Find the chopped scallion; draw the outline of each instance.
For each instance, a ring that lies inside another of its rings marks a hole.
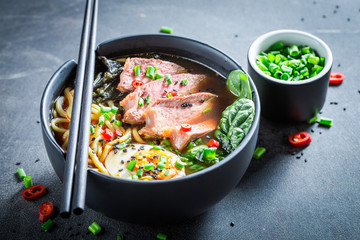
[[[180,169],[182,169],[186,164],[180,160],[177,160],[175,164],[175,168],[176,167]]]
[[[18,168],[17,171],[18,174],[21,179],[24,179],[26,176],[26,174],[24,170],[22,169],[24,168]]]
[[[333,120],[329,118],[321,117],[320,116],[319,124],[324,125],[330,127],[332,126]]]
[[[97,122],[101,125],[103,125],[105,121],[105,119],[103,115],[102,114],[99,118],[99,122]]]
[[[154,147],[153,145],[153,150],[161,150],[161,147],[156,145]]]
[[[202,140],[203,139],[199,138],[195,140],[195,144],[199,144]]]
[[[153,163],[147,163],[149,164],[145,164],[144,167],[145,170],[153,170],[155,167]]]
[[[110,119],[111,118],[109,114],[105,113],[103,116],[107,119]]]
[[[316,122],[317,122],[318,118],[317,114],[314,114],[316,115],[307,121],[308,124],[312,124]]]
[[[97,235],[101,230],[101,228],[99,224],[95,222],[94,222],[88,227],[88,231],[89,230],[95,235]]]
[[[170,170],[168,169],[167,169],[164,174],[164,176],[168,176]]]
[[[141,69],[139,65],[136,65],[134,68],[134,75],[137,76],[141,73]]]
[[[202,113],[205,114],[213,109],[210,107],[204,110],[203,111]]]
[[[156,80],[160,79],[164,77],[165,76],[161,74],[157,72],[156,71],[155,78]]]
[[[187,146],[187,149],[190,149],[194,147],[195,145],[195,143],[194,142],[190,142]]]
[[[111,112],[115,114],[117,113],[118,109],[116,106],[112,106],[111,108]]]
[[[142,177],[144,170],[140,169],[138,169],[136,173],[136,174],[140,179]]]
[[[93,134],[95,133],[94,127],[91,125],[90,126],[90,133]]]
[[[266,148],[262,147],[257,147],[254,152],[253,154],[253,158],[258,160],[266,151]]]
[[[107,113],[111,111],[111,108],[109,107],[107,107],[100,105],[100,112],[103,113]]]
[[[123,240],[124,238],[125,237],[121,234],[117,234],[117,240]]]
[[[152,79],[156,78],[155,77],[155,68],[150,66],[147,68],[146,76]]]
[[[158,233],[157,235],[157,239],[162,240],[166,240],[167,239],[167,235],[162,233]]]
[[[138,180],[139,179],[137,175],[132,175],[132,180]]]
[[[129,171],[133,171],[134,168],[137,162],[136,160],[134,160],[130,161],[130,162],[127,167],[127,168]]]
[[[141,108],[144,104],[144,99],[141,97],[140,96],[138,100],[138,104]]]
[[[44,232],[46,232],[53,226],[54,222],[50,219],[48,219],[41,227]]]
[[[172,144],[169,142],[170,141],[166,139],[162,141],[162,144],[166,146],[170,146]]]
[[[117,120],[115,120],[114,123],[114,125],[119,126],[121,126],[122,125],[121,121]]]
[[[146,104],[149,105],[151,101],[151,96],[149,95],[146,100]]]
[[[172,84],[172,78],[170,74],[166,74],[165,76],[166,82],[167,80],[168,85]]]
[[[172,34],[173,30],[172,28],[166,26],[162,26],[160,30],[160,32],[165,33]]]
[[[163,170],[165,167],[167,165],[161,162],[160,161],[157,165],[157,169],[158,168]]]
[[[24,182],[25,188],[29,188],[33,186],[33,184],[31,176],[26,176],[23,178]]]
[[[181,85],[185,85],[184,86],[188,84],[188,79],[184,78],[181,83],[183,84]]]

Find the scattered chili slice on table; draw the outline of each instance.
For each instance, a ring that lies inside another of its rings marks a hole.
[[[293,134],[288,137],[289,141],[294,147],[298,147],[305,146],[309,145],[311,141],[311,139],[310,135],[306,132],[298,132],[300,133]]]
[[[53,208],[53,204],[49,201],[42,203],[39,210],[39,220],[42,222],[46,222],[51,216],[53,212],[54,206]]]
[[[22,192],[23,197],[25,200],[32,201],[42,196],[46,193],[46,188],[42,185],[36,185],[31,187],[27,189],[26,189],[23,191]]]
[[[192,127],[190,124],[182,124],[181,126],[181,130],[184,132],[188,132],[191,131]]]
[[[212,140],[209,140],[208,145],[210,147],[214,147],[218,148],[220,145],[218,141],[214,139],[210,139]]]
[[[143,85],[144,83],[141,81],[137,80],[133,80],[131,84],[134,89],[135,87],[135,89]]]
[[[345,78],[345,75],[339,72],[331,72],[330,77],[329,84],[332,85],[337,85],[342,83]]]

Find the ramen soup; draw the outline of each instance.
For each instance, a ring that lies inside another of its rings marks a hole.
[[[224,112],[240,100],[228,89],[226,80],[217,73],[198,63],[174,56],[154,54],[139,54],[111,60],[101,56],[96,68],[97,75],[94,81],[93,100],[91,116],[89,155],[88,164],[89,168],[113,176],[127,179],[140,180],[161,180],[182,177],[215,164],[226,156],[231,151],[223,145],[230,145],[232,139],[222,132],[230,130],[232,125],[228,123],[228,130],[221,127],[232,119]],[[51,122],[51,126],[57,141],[65,152],[67,148],[74,90],[72,86],[67,86],[60,97],[55,101]],[[243,133],[234,131],[240,137],[246,134],[246,128]],[[239,108],[234,110],[236,115],[243,110]],[[252,120],[247,122],[250,128]],[[251,114],[246,115],[251,119]],[[252,103],[252,113],[254,108]]]

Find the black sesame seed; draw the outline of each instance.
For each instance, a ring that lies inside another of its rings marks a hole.
[[[177,90],[175,89],[172,90],[175,92],[177,92]]]
[[[40,160],[38,157],[35,161],[35,163],[39,162]]]
[[[125,161],[128,163],[131,161],[129,160]]]
[[[301,154],[302,157],[304,155],[302,151]]]
[[[124,164],[125,163],[124,160],[121,160],[121,163]]]
[[[319,133],[320,134],[322,134],[321,130]]]
[[[237,38],[238,36],[238,34],[234,34],[236,35],[233,37]]]
[[[313,129],[309,130],[313,133],[314,133],[314,130]]]
[[[338,9],[339,9],[339,5],[336,5],[335,8]]]
[[[188,106],[191,107],[193,106],[193,104],[189,103],[188,102]]]
[[[296,156],[296,159],[300,159],[302,157],[300,156]]]
[[[324,18],[326,18],[326,15],[321,16]]]
[[[307,160],[307,159],[305,159],[304,161],[306,164]]]
[[[304,18],[301,18],[302,23],[304,20]]]
[[[39,125],[40,121],[39,120],[36,121]]]
[[[118,150],[116,149],[115,148],[114,153],[117,154]]]
[[[350,22],[350,18],[347,18],[347,21]]]
[[[191,95],[192,93],[189,91],[188,93]]]
[[[123,169],[119,169],[118,172],[124,171],[123,170]]]
[[[166,89],[163,90],[165,91],[163,92],[168,93]]]
[[[187,107],[189,105],[186,103],[181,104],[182,107]]]
[[[123,152],[126,153],[127,151],[127,149],[123,149]]]
[[[15,165],[19,166],[21,163],[22,162],[17,162]]]
[[[110,122],[113,123],[114,123],[115,119],[114,119]]]
[[[141,150],[144,150],[144,146],[142,144],[140,147]]]
[[[296,155],[296,152],[292,152],[291,155]]]
[[[332,12],[335,14],[338,12],[335,10]]]
[[[338,66],[339,67],[342,65],[339,63]]]
[[[203,99],[199,102],[204,103],[206,101]]]
[[[346,111],[346,108],[343,108],[343,111]]]
[[[178,82],[177,80],[174,84],[174,85],[178,84]]]
[[[231,227],[234,227],[235,224],[232,222],[230,224]]]

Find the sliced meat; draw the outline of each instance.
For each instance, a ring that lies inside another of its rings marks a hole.
[[[172,75],[172,83],[169,85],[164,78],[150,82],[139,87],[133,92],[127,95],[125,99],[121,101],[120,105],[124,107],[125,112],[124,116],[123,121],[130,124],[139,124],[145,122],[145,118],[143,114],[147,109],[154,105],[157,99],[162,97],[173,91],[176,92],[177,96],[182,94],[187,95],[192,92],[197,92],[201,89],[206,88],[206,75],[184,73],[186,74],[180,74]],[[138,101],[141,96],[145,101],[150,95],[150,103],[139,107]],[[183,79],[187,79],[187,85],[181,84],[181,83]]]
[[[151,107],[144,112],[145,118],[146,126],[139,131],[140,134],[151,137],[166,138],[170,134],[169,129],[175,126],[180,126],[185,123],[192,124],[190,125],[201,123],[210,117],[212,113],[208,112],[204,114],[203,111],[209,108],[213,108],[218,96],[210,93],[202,92],[183,97],[161,98]]]
[[[134,89],[131,84],[133,80],[137,80],[141,81],[145,84],[153,80],[149,78],[146,75],[147,68],[150,66],[153,67],[157,67],[159,70],[155,71],[164,75],[167,74],[172,74],[170,75],[176,74],[183,73],[187,72],[186,69],[174,63],[158,59],[134,58],[127,58],[125,64],[123,72],[120,75],[120,81],[117,87],[118,90],[125,92],[133,91]],[[134,67],[139,65],[141,70],[140,74],[137,76],[135,76],[134,71]]]
[[[192,127],[191,131],[187,132],[185,132],[181,130],[181,126],[177,126],[167,129],[165,134],[169,139],[172,146],[180,151],[184,149],[188,142],[189,142],[193,139],[200,137],[216,129],[218,122],[212,119],[205,121],[198,124],[193,124]]]

